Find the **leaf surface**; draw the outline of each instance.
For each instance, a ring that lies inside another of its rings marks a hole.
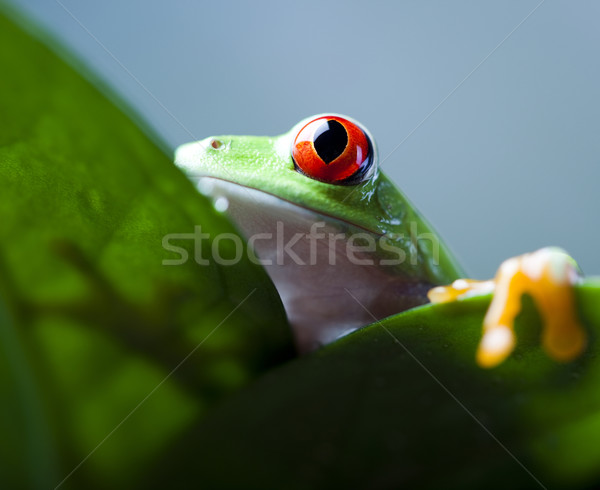
[[[91,83],[62,59],[37,38],[35,27],[25,23],[26,30],[0,15],[0,45],[11,49],[0,49],[0,119],[0,353],[0,391],[3,395],[0,479],[9,486],[53,487],[92,451],[96,452],[66,483],[65,487],[125,485],[138,479],[161,454],[164,445],[202,417],[210,404],[247,383],[254,376],[291,355],[291,338],[279,296],[263,269],[249,260],[245,249],[235,266],[195,263],[199,255],[191,238],[197,226],[211,237],[202,242],[201,258],[208,259],[213,252],[223,259],[236,258],[236,232],[174,165],[159,139],[133,122],[136,115],[96,80]],[[180,251],[166,250],[162,239],[171,234],[189,234],[169,241]],[[184,253],[189,259],[180,265],[164,265],[163,261],[178,259]],[[216,246],[213,239],[224,232],[231,235]],[[119,425],[142,402],[134,415]]]

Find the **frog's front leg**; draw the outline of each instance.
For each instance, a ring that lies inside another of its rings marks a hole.
[[[493,281],[456,280],[452,285],[437,287],[429,291],[428,296],[433,303],[447,302],[469,296],[484,294],[494,291],[494,296],[484,319],[483,336],[477,351],[477,362],[483,367],[492,367],[502,362],[514,349],[515,344],[514,321],[521,309],[521,296],[528,293],[533,299],[541,315],[543,323],[542,344],[547,353],[556,360],[567,361],[574,359],[582,352],[586,344],[586,336],[578,317],[573,286],[582,280],[576,262],[563,250],[556,248],[544,248],[535,252],[511,258],[502,263]]]

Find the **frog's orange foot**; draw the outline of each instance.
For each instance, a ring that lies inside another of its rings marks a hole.
[[[447,302],[466,297],[494,292],[494,296],[484,320],[483,336],[478,348],[477,361],[482,367],[492,367],[498,365],[513,351],[515,344],[514,321],[521,308],[521,296],[528,293],[533,299],[542,317],[543,323],[542,344],[547,353],[556,360],[567,361],[574,359],[584,350],[586,343],[586,335],[577,315],[573,285],[581,280],[576,263],[566,252],[557,248],[545,248],[538,251],[509,259],[502,263],[493,281],[476,281],[465,279],[459,279],[449,286],[438,287],[429,291],[428,296],[433,303]]]

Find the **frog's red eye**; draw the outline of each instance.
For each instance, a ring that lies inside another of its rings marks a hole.
[[[358,125],[348,120],[338,116],[323,116],[314,119],[301,128],[294,140],[292,147],[292,156],[297,170],[313,179],[334,184],[353,185],[362,182],[368,174],[373,164],[373,148],[370,139]]]

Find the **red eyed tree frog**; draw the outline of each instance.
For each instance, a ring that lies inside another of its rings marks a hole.
[[[494,296],[484,321],[483,334],[477,354],[478,363],[485,367],[495,366],[510,354],[515,344],[513,322],[519,311],[521,296],[525,293],[532,295],[545,322],[543,344],[549,354],[559,360],[571,360],[583,350],[586,340],[575,309],[573,285],[581,279],[575,262],[561,249],[549,248],[507,260],[500,267],[494,280],[486,281],[461,280],[464,274],[448,248],[410,202],[378,168],[378,154],[374,139],[365,127],[349,117],[336,114],[322,114],[302,120],[288,132],[276,137],[228,136],[212,137],[178,147],[175,162],[192,180],[201,192],[213,199],[216,208],[226,213],[246,239],[257,260],[265,267],[280,294],[300,352],[308,352],[373,321],[430,301],[437,303],[494,291]]]

